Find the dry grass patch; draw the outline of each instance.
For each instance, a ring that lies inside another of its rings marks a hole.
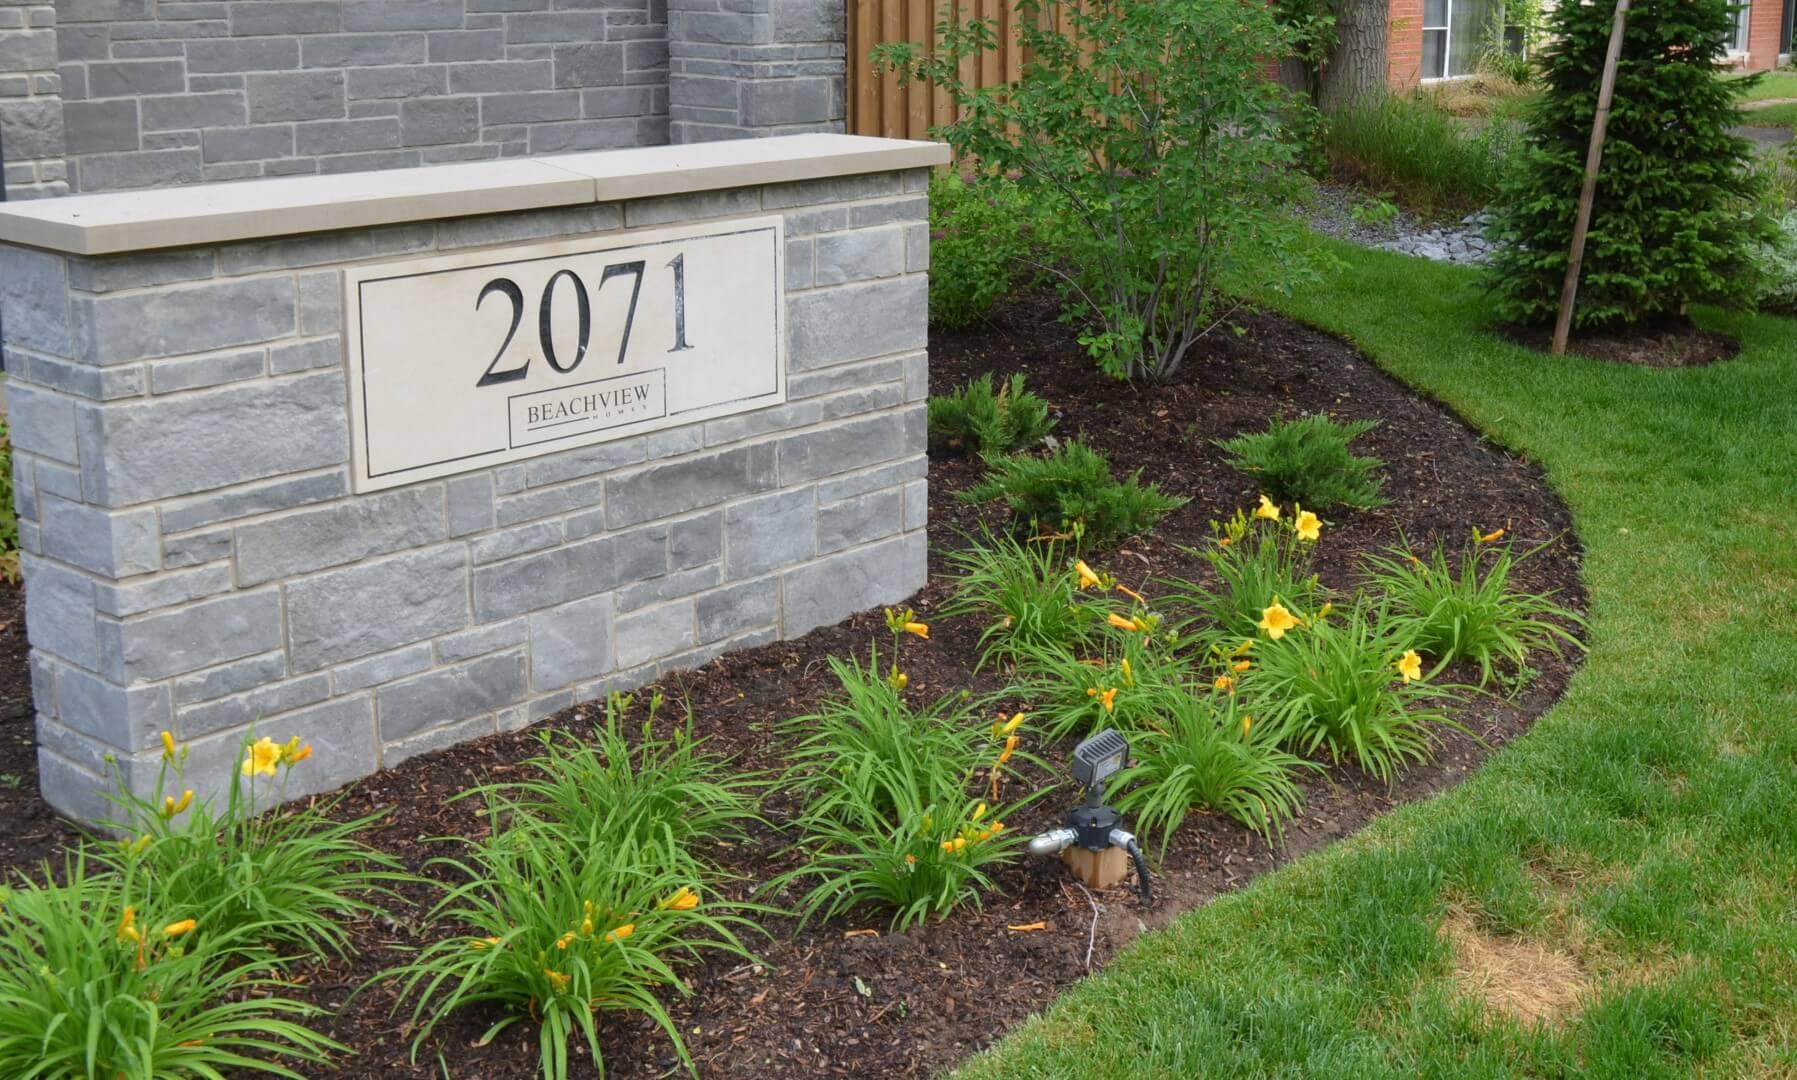
[[[1573,956],[1550,948],[1535,940],[1518,936],[1494,936],[1479,929],[1464,915],[1454,914],[1444,921],[1440,933],[1453,952],[1452,980],[1461,994],[1482,1003],[1485,1007],[1513,1018],[1526,1025],[1558,1024],[1574,1016],[1593,986],[1588,974]]]

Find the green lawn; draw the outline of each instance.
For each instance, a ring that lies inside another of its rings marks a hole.
[[[1797,72],[1789,71],[1780,71],[1766,74],[1757,86],[1746,94],[1746,100],[1761,100],[1783,98],[1797,98]]]
[[[1494,439],[1538,459],[1577,516],[1593,603],[1593,650],[1560,705],[1456,790],[1395,812],[1358,835],[1152,933],[958,1075],[975,1078],[1320,1076],[1790,1076],[1797,1072],[1797,504],[1797,324],[1770,318],[1702,315],[1746,343],[1739,360],[1702,370],[1655,371],[1529,354],[1481,334],[1489,304],[1474,271],[1343,247],[1349,269],[1285,305],[1294,316],[1353,338],[1385,369],[1447,402]],[[1444,922],[1491,955],[1524,964],[1495,982],[1528,993],[1549,985],[1527,962],[1547,948],[1563,953],[1560,976],[1583,995],[1544,1024],[1523,1024],[1470,997],[1454,970],[1476,956],[1445,943]]]
[[[1746,123],[1755,126],[1777,126],[1797,129],[1797,103],[1773,105],[1745,113]]]

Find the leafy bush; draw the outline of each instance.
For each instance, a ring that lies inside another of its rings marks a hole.
[[[743,839],[745,826],[757,819],[756,804],[765,782],[759,775],[735,771],[726,761],[702,752],[702,742],[692,737],[690,712],[683,726],[664,739],[652,733],[662,704],[659,694],[651,699],[635,746],[625,735],[625,721],[634,703],[631,697],[615,693],[606,700],[604,722],[595,725],[589,739],[564,731],[538,734],[545,753],[524,763],[531,776],[516,782],[476,790],[512,810],[520,811],[571,842],[592,835],[629,840],[639,848],[663,846],[676,866],[691,882],[710,881],[718,875],[698,848]]]
[[[1176,578],[1161,582],[1172,603],[1195,611],[1197,616],[1174,627],[1183,634],[1190,631],[1227,649],[1256,637],[1265,611],[1277,602],[1308,611],[1320,604],[1323,590],[1316,575],[1309,570],[1316,542],[1300,537],[1297,520],[1282,522],[1284,511],[1264,497],[1252,518],[1240,510],[1225,524],[1211,523],[1216,539],[1212,546],[1197,552],[1209,563],[1219,582],[1215,589]],[[1320,533],[1320,524],[1305,518],[1305,524],[1315,524]]]
[[[636,1012],[651,1018],[667,1035],[689,1069],[693,1062],[657,990],[665,987],[688,993],[674,966],[716,952],[751,960],[737,933],[753,926],[740,916],[714,910],[686,872],[671,843],[606,832],[597,818],[586,835],[577,836],[488,802],[489,836],[472,844],[465,858],[434,858],[430,865],[460,880],[427,917],[425,925],[467,927],[426,946],[412,960],[376,977],[398,980],[401,1002],[410,999],[415,1050],[448,1015],[467,1005],[498,1006],[504,1014],[487,1029],[482,1041],[526,1020],[538,1024],[539,1067],[550,1080],[566,1080],[570,1073],[569,1041],[577,1035],[585,1041],[595,1065],[604,1072],[597,1016],[602,1011]]]
[[[1484,207],[1498,193],[1500,180],[1512,166],[1518,138],[1514,127],[1500,116],[1475,129],[1458,119],[1428,92],[1405,94],[1370,94],[1354,100],[1327,114],[1323,144],[1336,174],[1373,191],[1390,192],[1399,203],[1425,217],[1457,216]]]
[[[986,373],[955,392],[931,397],[928,402],[928,426],[931,449],[938,452],[1007,453],[1035,446],[1057,423],[1049,416],[1049,403],[1024,388],[1025,377],[1017,374],[995,391],[991,373]]]
[[[1103,546],[1126,536],[1147,532],[1160,517],[1184,505],[1188,499],[1164,495],[1156,485],[1141,486],[1139,470],[1123,482],[1113,479],[1107,457],[1075,440],[1069,440],[1043,456],[987,457],[988,473],[981,483],[957,496],[966,503],[985,503],[1003,499],[1019,526],[1058,528],[1082,546]]]
[[[280,995],[282,984],[270,973],[274,958],[263,946],[276,926],[252,923],[229,927],[206,922],[203,907],[150,902],[147,882],[128,873],[90,872],[84,851],[68,855],[60,876],[43,867],[47,885],[21,879],[14,890],[0,888],[0,1075],[19,1078],[216,1077],[241,1071],[300,1079],[284,1062],[323,1063],[326,1053],[345,1049],[305,1026],[318,1010]]]
[[[945,560],[958,575],[952,596],[941,612],[946,617],[977,615],[988,621],[980,636],[980,668],[995,658],[1014,657],[1026,650],[1052,648],[1071,650],[1089,639],[1110,609],[1102,600],[1085,598],[1082,593],[1089,586],[1080,569],[1085,564],[1069,565],[1069,553],[1059,542],[1033,543],[985,531],[979,541],[947,553]],[[1099,584],[1093,575],[1090,585]]]
[[[1371,583],[1382,592],[1388,606],[1388,625],[1395,636],[1444,663],[1470,658],[1481,668],[1480,686],[1491,683],[1495,661],[1504,660],[1520,670],[1531,652],[1544,647],[1558,651],[1562,642],[1580,648],[1582,643],[1562,624],[1583,625],[1583,619],[1548,596],[1514,591],[1509,584],[1512,570],[1524,557],[1514,557],[1511,547],[1482,543],[1475,533],[1474,541],[1463,549],[1457,574],[1450,566],[1444,547],[1438,543],[1426,562],[1407,549],[1394,549],[1387,555],[1366,557]]]
[[[1434,704],[1448,693],[1430,684],[1415,653],[1409,651],[1376,608],[1359,601],[1342,614],[1269,611],[1267,621],[1270,627],[1288,626],[1275,637],[1272,628],[1254,650],[1255,669],[1242,683],[1243,703],[1254,716],[1274,729],[1283,743],[1309,754],[1325,748],[1334,760],[1351,759],[1366,772],[1388,782],[1405,763],[1425,761],[1431,755],[1431,726],[1453,724]]]
[[[1241,435],[1216,442],[1231,457],[1231,465],[1254,476],[1263,488],[1280,501],[1294,501],[1317,512],[1343,505],[1364,510],[1386,504],[1380,492],[1384,481],[1373,473],[1386,463],[1377,458],[1354,455],[1349,446],[1353,440],[1377,427],[1377,421],[1338,422],[1323,414],[1310,414],[1291,421],[1275,419],[1264,432]]]
[[[1293,773],[1318,767],[1279,748],[1279,733],[1238,707],[1236,694],[1219,691],[1207,694],[1175,693],[1160,695],[1159,728],[1149,728],[1132,739],[1132,764],[1111,786],[1125,793],[1117,799],[1118,809],[1132,816],[1144,834],[1159,833],[1163,848],[1192,809],[1222,813],[1270,839],[1277,836],[1302,803]]]
[[[1644,0],[1630,13],[1615,90],[1618,108],[1611,114],[1579,290],[1576,326],[1593,327],[1634,324],[1683,314],[1692,302],[1751,303],[1754,277],[1749,271],[1752,247],[1771,238],[1771,224],[1760,215],[1742,212],[1757,196],[1751,146],[1728,130],[1739,122],[1736,99],[1750,81],[1720,79],[1736,18],[1731,0]],[[1499,244],[1491,262],[1503,317],[1522,324],[1550,325],[1557,313],[1613,13],[1603,5],[1561,3],[1551,13],[1550,41],[1540,58],[1546,88],[1530,109],[1527,148],[1521,167],[1504,189],[1492,231]]]
[[[1015,184],[1001,176],[988,176],[971,183],[952,169],[941,169],[932,175],[929,191],[931,237],[928,304],[930,325],[951,329],[964,327],[984,319],[995,305],[1008,294],[1028,254],[1028,201]]]
[[[944,89],[961,118],[939,131],[963,161],[976,161],[992,174],[1011,176],[1038,206],[1036,237],[1065,300],[1064,317],[1083,326],[1081,341],[1106,373],[1160,381],[1176,374],[1194,343],[1234,310],[1229,294],[1290,287],[1308,278],[1313,256],[1289,207],[1304,180],[1291,166],[1300,154],[1281,116],[1307,107],[1263,73],[1267,57],[1289,54],[1298,34],[1279,25],[1267,5],[1227,3],[1062,5],[1020,0],[1014,25],[1026,61],[1017,81],[980,88],[970,78],[981,58],[1003,47],[994,20],[943,20],[933,50],[914,43],[884,44],[874,51],[879,63]]]
[[[336,822],[331,816],[340,798],[318,801],[299,808],[282,808],[288,777],[312,752],[296,738],[282,745],[267,737],[247,739],[235,761],[222,809],[185,787],[187,751],[164,732],[164,752],[153,794],[144,799],[122,785],[114,800],[122,815],[111,826],[135,841],[96,849],[95,860],[132,880],[157,909],[190,913],[205,925],[223,931],[256,926],[263,941],[293,946],[315,956],[347,954],[348,936],[340,921],[380,913],[373,900],[392,895],[384,886],[407,879],[396,860],[369,847],[358,838],[380,815]]]
[[[16,583],[20,576],[20,564],[18,526],[14,499],[12,465],[12,450],[9,431],[4,421],[0,419],[0,578]]]
[[[1759,285],[1757,302],[1761,310],[1797,317],[1797,208],[1783,214],[1779,221],[1780,237],[1755,249],[1754,257]]]
[[[826,700],[818,712],[788,721],[783,730],[799,740],[785,785],[803,806],[796,824],[808,862],[773,881],[772,888],[811,883],[799,906],[805,920],[828,918],[866,902],[891,909],[897,930],[974,902],[992,886],[987,868],[1014,860],[1019,853],[1020,835],[1005,830],[1004,820],[1035,797],[1005,802],[1000,797],[1020,740],[1023,714],[982,729],[964,693],[941,698],[919,712],[910,708],[890,679],[882,676],[877,654],[864,669],[855,661],[830,660],[843,695]]]

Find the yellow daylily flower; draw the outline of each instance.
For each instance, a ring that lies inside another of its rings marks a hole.
[[[169,938],[179,937],[191,932],[196,929],[198,922],[194,919],[190,918],[169,924],[163,928],[162,933],[164,937]]]
[[[1130,597],[1138,603],[1146,604],[1145,596],[1119,583],[1115,587],[1116,591]]]
[[[1134,686],[1133,670],[1129,660],[1125,658],[1120,661],[1120,670],[1122,674],[1125,685]]]
[[[922,639],[928,640],[929,635],[929,626],[925,623],[914,621],[907,621],[902,626],[903,632],[910,633]]]
[[[972,821],[977,822],[981,820],[987,812],[988,808],[987,803],[983,802],[978,803],[972,814]]]
[[[1019,741],[1019,737],[1013,734],[1007,738],[1002,751],[1000,755],[995,762],[995,766],[1002,765],[1006,763],[1014,753]]]
[[[1114,703],[1119,690],[1114,687],[1106,690],[1099,696],[1104,709],[1107,714],[1114,711]]]
[[[251,777],[258,775],[274,776],[282,759],[282,748],[267,737],[263,737],[251,746],[241,768],[242,776]]]
[[[1282,638],[1286,632],[1300,625],[1299,620],[1276,599],[1273,604],[1264,610],[1262,618],[1258,624],[1259,628],[1265,631],[1271,639],[1276,640]]]
[[[1253,514],[1254,518],[1276,521],[1280,519],[1281,512],[1279,506],[1271,501],[1264,493],[1259,499],[1259,504]]]
[[[631,936],[635,930],[634,923],[625,923],[607,932],[604,936],[604,941],[608,943],[615,943]]]
[[[1395,665],[1405,683],[1420,680],[1423,676],[1421,658],[1416,650],[1412,649],[1406,651],[1402,658]]]
[[[564,950],[576,939],[577,935],[575,931],[569,931],[560,936],[556,942],[556,949]]]
[[[1252,668],[1252,661],[1246,660],[1241,660],[1232,665],[1232,670],[1237,673],[1246,672]]]
[[[665,910],[687,911],[696,908],[699,903],[699,898],[695,890],[687,886],[681,886],[675,893],[660,903],[660,907]]]
[[[165,759],[172,760],[176,757],[177,753],[176,744],[173,736],[170,731],[165,730],[160,733],[160,737],[163,748]]]
[[[1100,577],[1082,560],[1076,562],[1074,567],[1078,580],[1078,589],[1082,591],[1088,588],[1100,587],[1102,583]]]
[[[485,950],[499,944],[500,938],[496,936],[490,936],[489,937],[473,939],[469,943],[470,949],[477,951]]]
[[[1213,688],[1218,691],[1234,691],[1235,680],[1229,675],[1218,675],[1213,683]]]
[[[1244,715],[1241,723],[1242,733],[1244,738],[1248,737],[1253,723],[1253,719],[1251,715]]]
[[[908,675],[900,670],[895,666],[890,673],[887,680],[889,684],[894,690],[903,691],[908,685]]]
[[[1311,511],[1300,510],[1294,522],[1294,531],[1301,541],[1314,542],[1318,540],[1322,524],[1319,517]]]
[[[1488,533],[1481,534],[1477,534],[1477,541],[1482,544],[1492,543],[1502,538],[1506,533],[1505,528],[1499,528]]]
[[[1113,627],[1128,632],[1133,632],[1137,629],[1135,620],[1113,613],[1107,617],[1108,624]]]
[[[549,980],[553,989],[557,992],[562,992],[567,989],[571,981],[571,976],[548,968],[544,968],[544,974]]]
[[[126,906],[123,910],[122,916],[116,930],[116,939],[121,942],[128,941],[137,942],[141,940],[141,936],[135,925],[136,913],[134,906]]]

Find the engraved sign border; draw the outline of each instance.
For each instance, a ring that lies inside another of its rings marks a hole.
[[[515,462],[625,437],[614,434],[616,429],[599,428],[568,439],[502,447],[394,469],[372,471],[369,452],[362,291],[367,284],[393,279],[483,268],[495,268],[677,243],[688,240],[766,232],[770,234],[774,391],[685,410],[667,410],[661,417],[632,422],[633,435],[776,406],[786,402],[785,273],[784,217],[778,215],[710,220],[686,225],[610,232],[566,240],[536,241],[481,248],[445,255],[426,255],[344,267],[343,274],[344,363],[350,425],[351,486],[355,493],[373,492]],[[742,287],[753,287],[752,276]]]

